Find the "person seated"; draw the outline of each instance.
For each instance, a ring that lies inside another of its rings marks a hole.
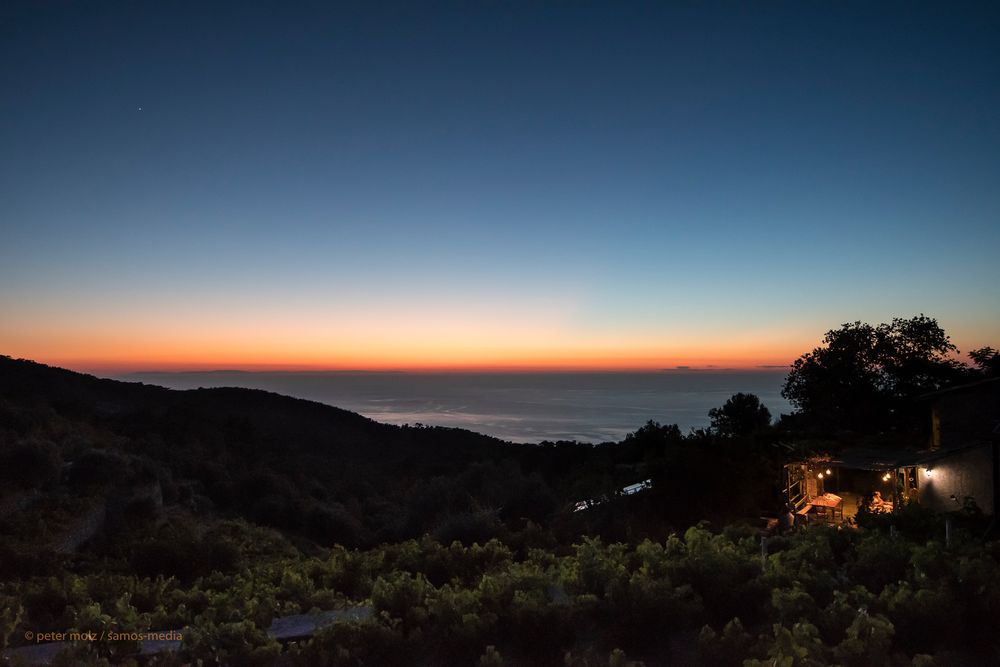
[[[888,507],[892,507],[881,497],[880,491],[874,491],[870,506],[871,511],[876,512],[882,512],[887,511]]]

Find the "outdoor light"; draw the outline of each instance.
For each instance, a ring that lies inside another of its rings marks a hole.
[[[826,471],[826,475],[831,475],[832,473],[831,469],[828,468]]]
[[[927,477],[931,477],[932,475],[932,469],[930,468],[928,468],[925,470],[925,474]]]
[[[818,475],[819,480],[824,478],[824,475],[821,471]]]

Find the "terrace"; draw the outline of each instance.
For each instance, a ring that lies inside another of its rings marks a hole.
[[[785,496],[795,515],[808,522],[852,523],[863,502],[870,502],[870,510],[890,512],[899,504],[917,500],[920,494],[921,478],[929,478],[931,469],[922,464],[922,459],[918,452],[903,451],[865,450],[856,449],[837,456],[818,456],[785,465]]]

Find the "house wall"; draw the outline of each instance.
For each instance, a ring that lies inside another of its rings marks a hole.
[[[918,467],[919,483],[919,502],[926,507],[943,512],[954,511],[962,508],[965,497],[971,497],[983,512],[989,514],[993,514],[992,459],[991,447],[987,445],[961,451],[924,466]],[[928,468],[932,474],[927,475]]]

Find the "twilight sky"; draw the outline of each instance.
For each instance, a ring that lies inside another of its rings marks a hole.
[[[957,2],[419,2],[69,2],[8,0],[0,5],[0,353],[99,372],[159,368],[668,368],[676,365],[741,367],[787,364],[842,322],[924,314],[937,318],[962,350],[1000,343],[1000,4]]]

